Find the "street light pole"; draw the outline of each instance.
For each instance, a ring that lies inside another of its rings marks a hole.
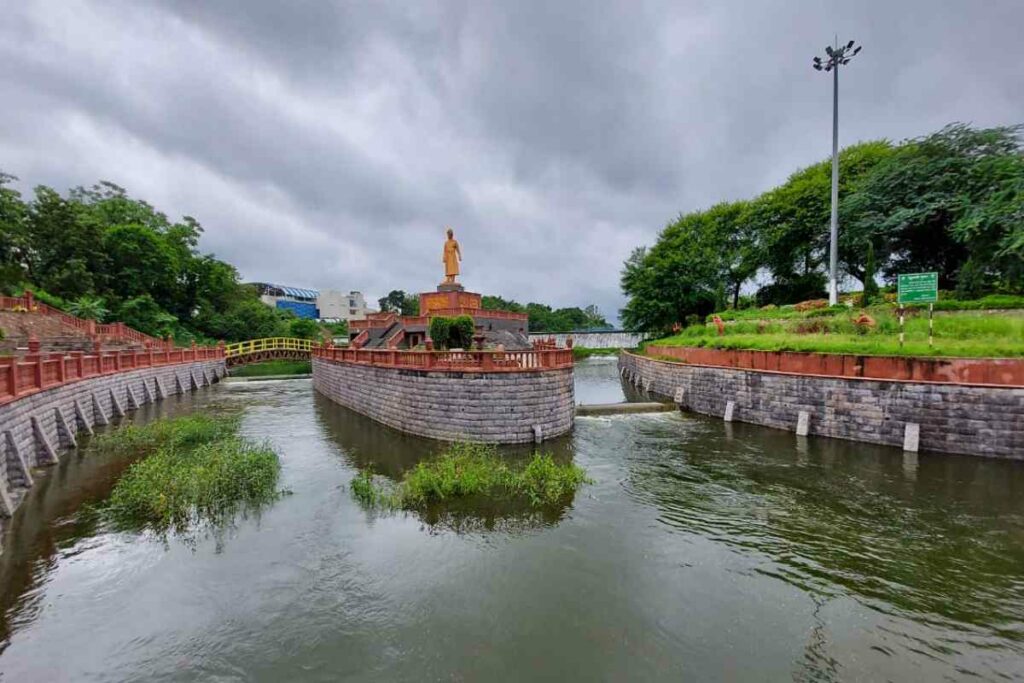
[[[842,47],[837,45],[825,47],[827,61],[823,64],[820,56],[813,59],[813,69],[833,72],[833,121],[831,199],[829,268],[829,304],[835,306],[838,302],[838,189],[839,167],[838,130],[838,82],[839,66],[848,64],[851,58],[861,50],[860,46],[855,47],[852,40]]]
[[[838,303],[838,284],[837,279],[838,257],[838,187],[839,169],[838,146],[838,87],[839,67],[837,63],[833,71],[833,130],[832,153],[831,194],[830,238],[830,266],[829,303],[832,307]]]

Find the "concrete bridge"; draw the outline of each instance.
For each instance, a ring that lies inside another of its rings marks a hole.
[[[308,339],[281,337],[275,337],[250,340],[231,344],[225,346],[224,358],[228,367],[279,359],[300,360],[310,360],[313,342]]]
[[[531,342],[539,341],[553,338],[558,347],[565,347],[568,337],[572,336],[574,347],[605,349],[610,348],[637,348],[646,337],[642,334],[620,330],[609,330],[607,331],[576,331],[564,333],[532,333],[528,335]]]

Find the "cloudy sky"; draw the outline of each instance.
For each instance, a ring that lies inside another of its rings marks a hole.
[[[831,93],[827,76],[810,70],[810,60],[838,32],[840,40],[856,38],[865,49],[842,75],[841,141],[918,136],[954,120],[988,125],[1024,122],[1024,3],[1020,0],[705,1],[367,2],[217,0],[9,0],[0,14],[0,169],[18,176],[23,193],[40,183],[64,189],[107,178],[173,216],[194,215],[206,228],[201,247],[236,265],[245,279],[321,288],[360,289],[375,298],[393,287],[420,292],[440,280],[443,225],[453,225],[465,255],[463,281],[470,290],[562,306],[595,303],[611,315],[624,303],[617,284],[621,264],[635,245],[652,243],[661,227],[677,213],[759,193],[830,152]]]

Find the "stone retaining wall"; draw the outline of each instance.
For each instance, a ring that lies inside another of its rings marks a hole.
[[[33,393],[0,405],[0,515],[10,516],[32,484],[32,468],[55,464],[60,450],[77,446],[77,435],[82,432],[91,434],[94,426],[106,424],[138,406],[175,394],[185,393],[217,381],[225,375],[225,362],[221,359],[160,366],[95,376]]]
[[[1000,457],[1024,460],[1024,388],[976,386],[936,383],[843,378],[694,365],[653,359],[623,352],[618,363],[623,377],[644,389],[675,398],[680,407],[708,415],[725,416],[728,402],[733,402],[731,419],[795,431],[801,410],[809,416],[808,434],[903,447],[907,425],[919,425],[919,445],[922,450]]]
[[[523,443],[535,441],[535,427],[539,428],[540,439],[548,439],[571,431],[574,417],[574,389],[572,368],[517,372],[481,372],[427,371],[377,367],[368,364],[329,360],[313,357],[313,387],[335,402],[398,430],[435,439],[451,441],[465,440],[493,443]]]

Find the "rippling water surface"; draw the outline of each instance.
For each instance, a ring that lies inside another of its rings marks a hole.
[[[0,558],[0,679],[7,681],[258,680],[1024,680],[1024,464],[935,455],[906,458],[897,450],[818,439],[690,415],[664,414],[580,419],[572,436],[544,447],[581,464],[595,481],[564,506],[538,511],[499,505],[433,511],[425,516],[368,514],[353,501],[345,485],[361,463],[395,478],[438,445],[396,433],[314,395],[308,380],[227,384],[141,411],[138,420],[194,410],[244,410],[247,434],[272,441],[283,457],[283,485],[293,492],[260,515],[196,546],[107,529],[89,506],[104,500],[126,463],[91,454],[72,454],[44,477],[19,511]],[[615,364],[600,360],[581,365],[577,401],[614,401]]]

